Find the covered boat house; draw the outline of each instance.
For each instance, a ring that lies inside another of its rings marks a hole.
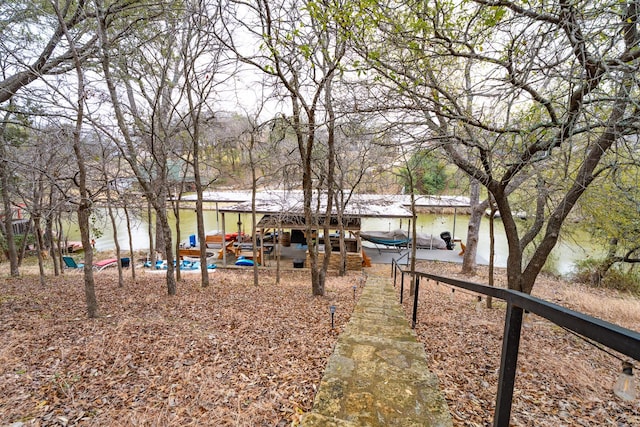
[[[225,235],[237,232],[237,236],[242,236],[240,214],[256,214],[256,224],[252,233],[256,235],[259,253],[258,258],[261,263],[278,255],[283,259],[293,260],[293,267],[300,267],[309,265],[302,190],[262,190],[257,193],[253,203],[250,192],[208,192],[204,194],[204,203],[214,207],[220,217],[220,234]],[[312,242],[318,245],[319,262],[321,262],[325,252],[330,244],[332,252],[339,252],[339,237],[337,233],[341,228],[345,234],[344,239],[347,252],[347,270],[360,270],[367,259],[360,236],[363,218],[396,218],[405,219],[409,230],[413,215],[409,209],[410,201],[407,195],[353,194],[341,215],[333,208],[330,220],[330,228],[332,232],[327,239],[321,234],[325,218],[322,214],[314,218],[319,230],[313,229]],[[457,209],[470,206],[467,198],[444,198],[432,196],[419,196],[416,203],[417,208],[446,207]],[[253,249],[248,241],[244,242],[238,237],[235,251],[222,250],[220,254],[224,265],[234,261],[231,257],[252,257]],[[326,200],[315,200],[311,203],[321,213],[326,211]],[[331,257],[329,269],[337,269],[340,258],[339,253],[334,253]],[[185,202],[194,200],[195,196],[182,197]],[[341,219],[342,227],[338,224]]]

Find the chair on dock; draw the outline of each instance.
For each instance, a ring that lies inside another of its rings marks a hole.
[[[235,254],[234,241],[227,241],[219,251],[218,254],[218,259],[223,259],[224,253],[225,250],[227,253],[232,255]]]
[[[77,270],[81,270],[84,266],[84,264],[80,263],[79,264],[71,257],[67,256],[63,256],[62,258],[64,263],[67,268]]]
[[[118,259],[114,258],[110,258],[112,259],[108,259],[96,262],[93,264],[92,268],[98,271],[101,271],[107,267],[114,266],[118,263]],[[79,271],[84,268],[84,263],[78,263],[71,257],[67,256],[63,256],[63,261],[66,267],[74,270]]]
[[[109,259],[108,259],[96,262],[93,264],[93,268],[94,268],[98,271],[100,271],[108,267],[115,266],[117,265],[119,259],[113,258]]]

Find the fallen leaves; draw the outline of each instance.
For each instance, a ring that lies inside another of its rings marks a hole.
[[[361,275],[327,279],[327,297],[312,297],[307,273],[287,272],[279,286],[268,273],[261,275],[261,286],[253,287],[251,273],[221,270],[212,275],[212,286],[202,290],[195,275],[178,284],[178,296],[167,297],[162,276],[149,274],[120,290],[114,271],[97,275],[97,290],[102,318],[86,320],[81,275],[49,278],[47,287],[41,287],[36,276],[7,280],[0,288],[0,424],[22,422],[26,425],[145,425],[290,426],[310,409],[329,354],[354,305],[352,284],[357,283]],[[620,369],[620,362],[536,316],[523,330],[511,423],[516,426],[640,426],[639,402],[625,403],[615,398],[610,388]],[[504,305],[495,300],[495,309],[476,309],[476,296],[424,281],[421,285],[417,332],[427,351],[432,371],[437,374],[456,426],[488,426],[492,424],[501,351]],[[542,277],[534,290],[537,295],[636,330],[640,328],[640,302],[621,299],[617,294]],[[458,265],[422,263],[423,268],[457,276]],[[329,305],[336,305],[335,330],[330,328]],[[470,280],[487,282],[481,275]],[[412,300],[405,298],[407,312]]]
[[[523,327],[512,409],[511,426],[607,426],[628,427],[640,425],[640,405],[638,401],[627,403],[616,398],[612,392],[612,386],[622,366],[619,361],[571,334],[541,318],[532,315],[533,321]],[[428,354],[431,370],[437,375],[451,411],[455,426],[492,426],[496,398],[504,323],[505,305],[494,299],[494,309],[483,308],[476,310],[477,297],[461,290],[452,293],[449,287],[425,280],[420,287],[417,333]],[[618,304],[621,297],[615,293],[563,282],[555,278],[542,276],[533,288],[537,296],[550,300],[555,297],[564,300],[561,304],[594,315],[635,330],[640,330],[640,301],[630,296],[622,306],[636,308],[629,312],[617,311],[609,308]],[[464,280],[487,283],[482,276],[470,278],[458,274],[460,266],[450,264],[422,262],[418,269],[442,275],[452,275]],[[412,307],[407,294],[405,308],[408,317]],[[498,281],[504,282],[504,271],[498,271]],[[588,298],[583,295],[592,293],[598,298]],[[578,299],[566,297],[578,295],[577,289],[581,295]],[[598,304],[586,304],[590,300]]]
[[[148,274],[122,289],[118,287],[115,272],[102,272],[96,279],[101,318],[91,320],[84,318],[85,311],[82,277],[69,275],[49,279],[46,287],[40,287],[37,277],[9,280],[0,289],[0,333],[3,339],[0,355],[0,419],[1,424],[20,422],[30,425],[208,425],[261,426],[288,425],[311,407],[316,390],[337,337],[336,330],[330,330],[329,304],[338,306],[335,321],[337,331],[347,322],[354,305],[352,284],[356,276],[328,277],[326,297],[313,297],[307,275],[301,272],[286,274],[278,286],[269,274],[261,274],[261,286],[253,286],[250,272],[221,271],[212,276],[212,285],[206,289],[200,288],[197,276],[188,276],[178,286],[178,296],[167,297],[162,276]]]

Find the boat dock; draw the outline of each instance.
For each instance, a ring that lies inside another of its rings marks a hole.
[[[400,263],[408,262],[410,254],[410,249],[406,248],[380,248],[364,246],[363,250],[370,259],[372,264],[391,264],[394,259]],[[456,263],[462,263],[463,257],[460,253],[460,249],[457,246],[454,250],[438,249],[416,249],[416,260],[423,260],[438,261]],[[290,247],[281,247],[281,256],[282,262],[286,264],[292,262],[292,260],[306,259],[306,246],[292,244]],[[488,265],[488,260],[477,254],[476,261],[478,265]],[[271,263],[275,263],[274,254],[271,254],[265,265],[267,266]],[[339,253],[332,253],[332,256],[339,256]]]

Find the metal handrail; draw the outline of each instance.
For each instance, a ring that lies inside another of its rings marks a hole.
[[[407,250],[407,252],[396,259],[395,257],[392,261],[397,261],[395,262],[399,264],[400,260],[401,260],[406,257],[406,265],[409,265],[410,258],[409,256],[411,252],[409,251],[411,250]]]
[[[412,328],[415,328],[417,320],[417,311],[420,277],[503,300],[507,303],[499,379],[494,422],[495,427],[508,427],[510,418],[523,314],[525,310],[544,318],[557,325],[565,328],[636,360],[640,362],[640,333],[605,321],[514,290],[499,288],[421,272],[415,272],[414,302],[412,313]],[[412,274],[392,260],[392,273],[394,288],[396,283],[397,273],[401,272],[401,283],[404,284],[404,274]],[[401,304],[403,287],[401,287]]]

